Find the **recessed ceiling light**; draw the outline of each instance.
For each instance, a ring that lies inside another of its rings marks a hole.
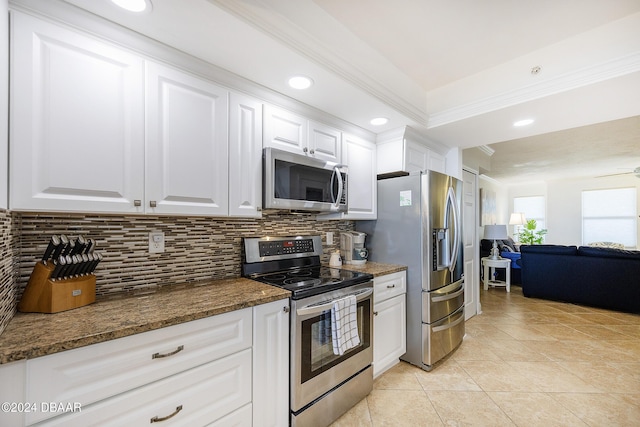
[[[313,84],[313,80],[311,78],[304,76],[295,76],[290,78],[288,82],[290,86],[291,87],[295,89],[307,89]]]
[[[371,124],[375,126],[379,126],[384,125],[388,123],[388,119],[384,117],[378,117],[380,118],[375,118],[370,121]]]
[[[520,127],[528,125],[533,123],[535,121],[532,119],[523,119],[525,120],[520,120],[513,123],[513,126],[518,127]]]
[[[114,4],[126,10],[131,12],[138,13],[148,11],[151,9],[151,4],[150,0],[111,0]]]

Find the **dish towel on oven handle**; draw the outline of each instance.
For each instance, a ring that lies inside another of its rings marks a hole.
[[[333,305],[331,311],[331,326],[332,334],[333,354],[342,356],[346,351],[359,345],[360,341],[358,331],[356,298],[353,294],[333,301]]]

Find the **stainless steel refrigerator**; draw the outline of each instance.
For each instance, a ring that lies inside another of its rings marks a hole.
[[[427,370],[431,369],[434,364],[457,348],[464,335],[464,285],[461,204],[462,198],[462,181],[450,176],[431,171],[378,180],[378,206],[377,221],[356,221],[356,230],[367,233],[367,243],[370,261],[408,265],[407,276],[407,351],[401,359]]]

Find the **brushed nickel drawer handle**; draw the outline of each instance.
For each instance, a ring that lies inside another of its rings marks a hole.
[[[178,353],[184,349],[184,347],[185,346],[181,345],[174,351],[169,353],[164,354],[156,353],[152,355],[152,359],[168,357],[174,355]]]
[[[150,423],[159,422],[161,422],[169,419],[173,417],[179,413],[183,408],[183,406],[181,405],[175,408],[177,409],[171,414],[167,416],[163,417],[161,417],[155,416],[150,419]]]
[[[395,282],[394,284],[385,286],[389,289],[395,288],[396,284],[395,286]]]

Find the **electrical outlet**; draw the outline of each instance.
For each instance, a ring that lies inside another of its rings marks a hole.
[[[329,245],[333,245],[333,232],[326,232],[326,244]]]
[[[149,253],[161,253],[165,252],[165,248],[164,233],[160,231],[154,231],[149,233]]]

